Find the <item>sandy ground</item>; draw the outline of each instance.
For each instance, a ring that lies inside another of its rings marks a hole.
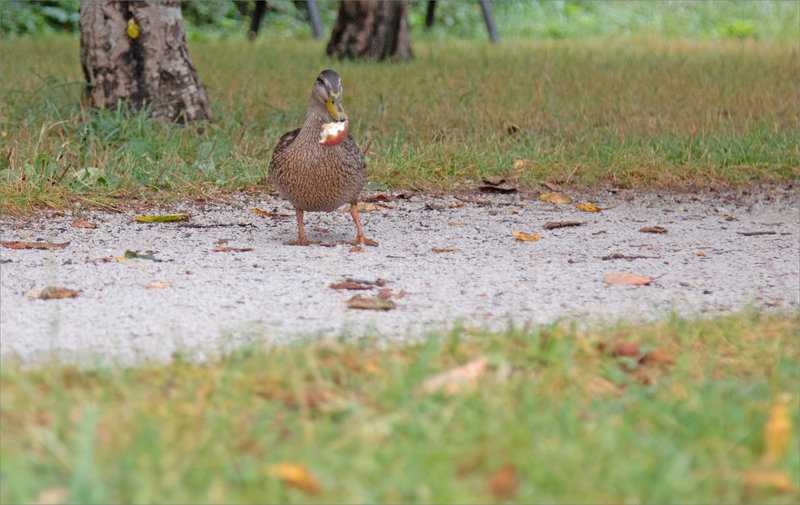
[[[3,241],[70,242],[62,249],[0,249],[0,355],[31,362],[55,355],[65,360],[95,358],[127,363],[143,359],[168,360],[176,350],[199,358],[249,341],[284,343],[299,339],[339,336],[413,339],[461,325],[496,329],[549,322],[567,317],[589,322],[623,317],[646,321],[673,312],[688,315],[723,313],[747,307],[796,311],[800,302],[800,192],[794,187],[743,192],[703,192],[688,194],[624,191],[571,195],[575,203],[591,202],[610,209],[589,214],[571,205],[542,202],[536,194],[413,195],[390,192],[361,213],[365,233],[381,245],[357,252],[349,245],[296,247],[282,244],[296,237],[295,217],[288,203],[271,198],[238,198],[228,203],[183,202],[169,208],[151,209],[148,214],[191,214],[189,220],[172,223],[141,223],[122,213],[72,212],[0,221]],[[305,214],[308,237],[328,243],[354,238],[356,228],[343,208],[338,212]],[[355,295],[376,297],[382,288],[396,308],[383,311],[353,309],[346,303]],[[644,286],[609,285],[603,275],[623,272],[658,279]],[[81,291],[75,298],[37,300],[31,290],[57,285]],[[361,291],[337,290],[329,286],[350,279],[386,284]],[[584,225],[545,230],[545,222],[579,221]],[[522,242],[511,234],[516,231],[541,235],[538,241]],[[153,259],[130,258],[117,262],[129,251],[153,255]],[[644,233],[641,227],[665,227],[666,233]],[[97,225],[94,229],[74,226],[76,218]],[[282,215],[258,215],[253,208]],[[248,249],[215,251],[219,247]]]

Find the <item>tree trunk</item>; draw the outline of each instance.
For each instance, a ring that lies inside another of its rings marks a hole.
[[[366,58],[381,61],[388,57],[408,59],[413,57],[409,34],[407,0],[390,1],[374,0],[341,0],[338,13],[326,51],[328,55],[338,58]]]
[[[85,97],[88,106],[100,108],[114,108],[118,101],[128,99],[133,110],[138,111],[146,104],[152,106],[151,115],[156,118],[183,123],[194,120],[212,119],[206,91],[198,76],[196,69],[188,53],[179,0],[147,0],[129,1],[107,0],[83,0],[80,11],[81,61],[86,79],[90,85],[86,90]]]

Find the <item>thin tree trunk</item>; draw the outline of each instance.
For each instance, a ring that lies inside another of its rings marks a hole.
[[[389,1],[373,0],[341,0],[338,13],[326,51],[328,55],[339,58],[366,58],[380,61],[390,57],[402,59],[408,59],[413,57],[409,34],[407,4],[406,0]]]
[[[128,1],[106,0],[83,0],[80,13],[81,61],[88,86],[85,95],[86,105],[99,108],[114,108],[118,101],[128,99],[131,107],[138,112],[146,103],[152,107],[151,115],[156,118],[183,123],[187,121],[212,119],[207,94],[188,52],[179,0],[146,0]]]

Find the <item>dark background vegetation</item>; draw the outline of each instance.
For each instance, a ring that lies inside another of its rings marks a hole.
[[[557,38],[645,32],[658,33],[665,36],[755,38],[797,37],[800,30],[796,11],[791,2],[661,2],[498,1],[491,4],[501,35],[540,38]],[[41,1],[0,1],[0,29],[3,35],[16,34],[78,33],[79,0]],[[255,2],[219,0],[215,1],[183,1],[183,13],[189,38],[222,37],[245,34]],[[477,2],[444,0],[437,3],[434,36],[485,37],[481,11]],[[262,29],[306,37],[310,36],[307,11],[300,2],[281,0],[271,2],[262,23]],[[423,30],[427,1],[410,1],[409,20],[412,31]],[[323,24],[328,32],[335,18],[338,0],[320,0],[318,4]]]

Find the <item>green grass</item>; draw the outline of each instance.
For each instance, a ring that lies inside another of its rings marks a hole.
[[[797,45],[789,40],[699,40],[617,36],[559,40],[510,40],[498,46],[460,40],[414,42],[416,60],[404,63],[333,62],[324,56],[323,42],[275,37],[250,43],[237,38],[190,42],[190,51],[211,98],[216,122],[185,127],[156,124],[143,115],[130,117],[118,111],[93,112],[80,107],[82,84],[77,39],[65,37],[6,38],[0,48],[3,65],[2,153],[0,160],[3,212],[43,205],[61,208],[79,199],[89,206],[112,205],[121,198],[147,201],[242,188],[266,190],[266,166],[279,135],[301,123],[310,86],[320,69],[332,66],[342,74],[353,134],[362,145],[371,137],[369,179],[401,188],[448,189],[473,186],[483,177],[502,173],[521,185],[532,187],[544,181],[579,186],[608,183],[624,186],[744,185],[754,182],[780,182],[799,177],[798,122],[800,107],[795,79],[800,69]],[[532,164],[515,169],[516,159],[530,159]]]
[[[271,349],[255,348],[238,351],[203,365],[182,360],[133,368],[96,367],[82,370],[58,363],[21,367],[6,359],[2,369],[0,502],[17,503],[46,499],[74,503],[107,502],[212,503],[252,502],[487,503],[507,500],[524,503],[632,502],[637,503],[796,503],[798,499],[798,329],[798,315],[769,316],[745,313],[708,320],[670,319],[645,326],[620,325],[588,329],[566,323],[496,334],[464,329],[414,345],[402,346],[320,341]],[[425,379],[484,356],[490,364],[475,388],[452,394],[419,392]],[[786,453],[771,464],[763,461],[768,411],[788,393],[789,439],[783,443]],[[644,353],[658,348],[674,359],[673,365],[638,364],[635,358],[614,356],[598,347],[599,342],[639,342]],[[273,475],[273,465],[284,462],[304,465],[321,485],[318,495],[287,485]],[[772,471],[789,478],[789,487],[747,483],[741,472]],[[515,467],[518,487],[491,486],[490,478],[505,464]]]

